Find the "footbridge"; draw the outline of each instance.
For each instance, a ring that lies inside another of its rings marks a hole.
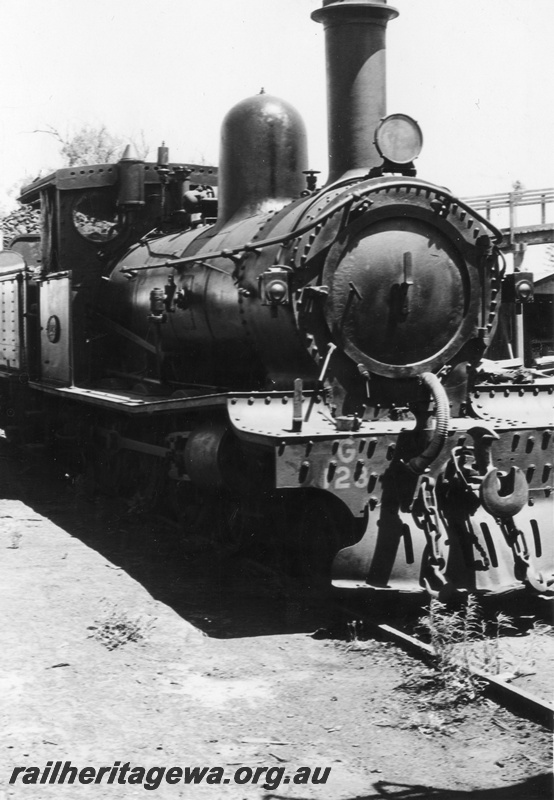
[[[541,189],[539,190],[515,190],[511,192],[470,197],[464,199],[470,207],[478,211],[503,232],[502,251],[514,254],[514,262],[516,269],[522,258],[528,245],[543,245],[554,243],[554,189]]]

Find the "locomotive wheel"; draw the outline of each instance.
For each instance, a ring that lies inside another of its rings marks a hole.
[[[112,497],[117,497],[123,494],[125,473],[124,451],[118,448],[109,446],[104,436],[93,429],[91,433],[91,440],[85,458],[87,481],[98,493]],[[124,435],[124,423],[111,421],[108,426],[118,434]]]
[[[170,480],[168,484],[168,496],[170,506],[182,531],[185,536],[198,536],[208,524],[208,507],[198,488],[189,481],[180,481]]]
[[[216,492],[203,491],[189,481],[176,482],[171,480],[169,487],[169,498],[171,506],[184,536],[189,539],[199,539],[206,544],[211,546],[217,551],[230,555],[239,551],[244,541],[244,520],[240,500],[234,498],[222,496]]]
[[[154,507],[159,500],[166,471],[163,461],[157,457],[146,454],[129,451],[125,451],[123,459],[123,468],[125,472],[124,480],[126,485],[126,494],[130,495],[131,502],[136,510]]]
[[[119,496],[122,490],[124,471],[123,455],[121,451],[103,449],[99,447],[95,447],[90,458],[86,460],[92,468],[93,478],[93,482],[99,493],[114,497]]]
[[[216,524],[213,529],[211,537],[216,548],[228,555],[232,555],[240,551],[245,541],[245,527],[246,521],[243,512],[241,503],[239,499],[231,497],[226,498],[218,497],[217,507]]]
[[[330,586],[331,568],[335,556],[340,549],[351,542],[352,521],[348,511],[332,498],[315,492],[303,496],[296,501],[291,512],[289,563],[291,573],[302,580],[309,588],[325,588]]]
[[[165,465],[162,459],[148,454],[108,445],[101,439],[92,446],[90,458],[88,460],[94,475],[94,482],[99,492],[108,496],[125,498],[132,501],[133,505],[137,508],[155,504],[159,498],[165,474]],[[119,435],[125,435],[123,428],[113,428]]]

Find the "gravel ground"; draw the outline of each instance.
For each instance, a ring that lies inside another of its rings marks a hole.
[[[162,782],[155,792],[161,798],[273,798],[343,800],[436,799],[522,800],[551,797],[551,736],[547,731],[483,700],[469,705],[437,707],[433,695],[423,690],[426,669],[390,644],[312,638],[313,630],[334,627],[334,609],[327,601],[295,592],[286,580],[246,559],[189,559],[181,541],[163,533],[160,522],[130,514],[102,500],[88,501],[62,479],[43,457],[13,452],[0,442],[0,550],[0,579],[3,615],[0,684],[3,689],[0,798],[143,798],[145,786],[133,784],[53,786],[9,781],[13,769],[69,760],[76,766],[112,766],[117,761],[145,767],[222,766],[231,783],[189,786]],[[271,782],[236,786],[232,777],[240,767],[273,768]],[[302,768],[331,768],[326,785],[283,780]],[[521,636],[514,659],[520,665],[537,659]]]

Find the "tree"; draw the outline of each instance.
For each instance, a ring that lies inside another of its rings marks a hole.
[[[58,130],[49,125],[49,130],[41,130],[37,131],[53,136],[61,144],[60,153],[64,162],[64,166],[70,166],[108,163],[119,159],[125,147],[129,142],[134,145],[140,158],[146,159],[149,149],[145,142],[144,134],[141,130],[139,143],[132,137],[125,139],[109,132],[104,124],[98,127],[90,125],[85,125],[71,134],[62,135]]]
[[[34,131],[52,136],[60,143],[60,154],[63,160],[63,165],[68,167],[80,165],[99,164],[116,161],[120,158],[125,147],[129,142],[134,146],[139,158],[146,159],[149,149],[146,144],[143,131],[141,131],[138,143],[134,138],[125,139],[109,132],[104,124],[99,126],[85,125],[71,134],[62,135],[58,130],[51,126],[46,130]],[[0,225],[5,247],[16,235],[35,234],[40,232],[40,212],[18,203],[18,208],[1,218]],[[22,180],[21,186],[31,181]]]
[[[85,126],[70,138],[62,141],[61,154],[67,166],[106,163],[117,159],[119,152],[123,146],[123,142],[118,138],[110,134],[104,125],[96,129],[89,126]]]

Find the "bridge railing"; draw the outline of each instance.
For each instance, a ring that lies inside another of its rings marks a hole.
[[[481,213],[490,221],[498,227],[502,228],[508,243],[513,246],[516,242],[531,244],[543,244],[554,241],[554,188],[535,190],[516,190],[511,192],[476,196],[463,199],[468,205]]]
[[[540,207],[541,217],[541,223],[546,224],[547,205],[554,202],[554,189],[543,189],[541,190],[526,190],[478,196],[463,199],[473,208],[485,211],[485,215],[489,220],[492,209],[503,208],[515,209],[519,206],[527,206],[532,205]]]

